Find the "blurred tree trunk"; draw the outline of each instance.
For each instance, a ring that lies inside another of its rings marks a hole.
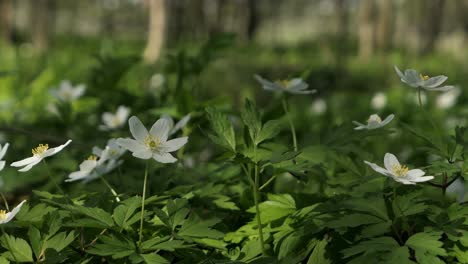
[[[12,0],[0,0],[0,40],[9,44],[13,26],[13,4]]]
[[[165,24],[166,15],[165,0],[148,0],[149,16],[149,23],[147,44],[143,54],[143,58],[146,63],[152,63],[156,62],[160,55],[163,44],[165,31]]]
[[[374,0],[361,0],[359,3],[359,22],[358,26],[359,42],[359,57],[365,60],[369,58],[373,55],[375,46],[375,9]]]
[[[258,0],[248,0],[248,12],[249,14],[247,24],[247,39],[251,42],[254,38],[259,25],[260,17],[258,7]]]
[[[445,0],[433,0],[429,1],[423,1],[421,6],[425,9],[421,31],[422,35],[421,37],[422,39],[421,53],[426,54],[433,51],[436,42],[441,30],[442,26],[442,20],[444,9],[445,4]]]
[[[344,67],[345,63],[346,56],[348,52],[348,44],[349,26],[348,28],[349,23],[348,0],[335,0],[335,2],[337,13],[337,20],[338,18],[337,26],[337,38],[335,47],[337,51],[337,56],[336,60],[338,68]]]
[[[394,0],[384,0],[379,2],[379,7],[376,36],[376,43],[379,50],[384,52],[389,50],[392,46],[394,27]]]
[[[42,53],[48,49],[50,41],[50,37],[52,25],[54,19],[55,11],[56,4],[54,0],[32,0],[31,17],[32,41],[33,45],[37,52]]]

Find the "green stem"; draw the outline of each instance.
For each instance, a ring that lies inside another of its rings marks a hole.
[[[1,197],[3,200],[5,205],[5,209],[6,208],[8,212],[10,211],[8,203],[6,198],[2,192],[0,192]]]
[[[422,88],[419,87],[418,90],[418,98],[419,106],[422,107],[421,92]]]
[[[263,254],[266,255],[265,244],[263,234],[263,230],[260,211],[259,204],[259,170],[257,161],[256,156],[256,147],[254,144],[254,157],[255,159],[254,176],[253,192],[255,207],[256,213],[256,217],[259,235],[261,245],[261,249]]]
[[[278,175],[275,175],[273,176],[259,188],[259,192],[260,191],[269,185],[277,176]]]
[[[103,176],[99,177],[103,183],[107,186],[115,198],[116,201],[119,202],[120,202],[120,199],[117,192],[115,190],[106,179],[105,180]]]
[[[297,140],[295,128],[290,114],[288,109],[288,105],[286,100],[283,96],[282,100],[282,104],[289,123],[292,136],[293,140],[294,151],[298,152]]]
[[[67,196],[63,190],[55,180],[52,175],[50,170],[48,164],[45,159],[43,159],[43,163],[44,163],[50,179],[54,184],[57,189],[63,196],[67,197]]]
[[[140,221],[139,240],[139,245],[141,245],[143,232],[144,213],[145,206],[146,188],[147,179],[148,173],[148,166],[149,162],[147,160],[146,164],[144,178],[143,188],[142,199],[141,210]]]

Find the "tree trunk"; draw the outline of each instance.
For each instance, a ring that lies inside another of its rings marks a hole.
[[[42,53],[48,49],[49,45],[50,36],[53,19],[54,14],[55,4],[54,0],[32,0],[31,18],[32,26],[32,41],[33,45],[37,52]]]
[[[445,3],[445,0],[432,0],[430,1],[424,1],[426,11],[424,16],[424,20],[423,27],[421,31],[423,35],[422,36],[423,44],[422,42],[421,53],[423,54],[427,54],[433,50],[436,42],[441,30],[442,26],[442,20]]]
[[[157,61],[160,55],[163,44],[165,32],[166,20],[166,15],[165,0],[148,0],[149,16],[149,23],[147,44],[143,54],[143,58],[146,63],[153,63]]]
[[[12,0],[0,0],[0,40],[9,44],[12,31],[13,22],[13,5]]]
[[[379,18],[377,22],[377,26],[376,43],[379,50],[384,52],[389,50],[392,46],[394,25],[394,4],[393,0],[384,0],[379,2]]]
[[[375,9],[374,0],[361,0],[359,3],[359,22],[358,26],[359,42],[359,52],[358,56],[363,59],[366,60],[371,57],[374,53],[375,43]]]
[[[259,20],[260,22],[259,15],[258,4],[258,0],[248,0],[248,7],[249,15],[247,23],[247,37],[249,41],[252,41],[254,38],[259,25]]]

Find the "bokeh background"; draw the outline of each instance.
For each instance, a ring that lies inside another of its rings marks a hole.
[[[272,116],[275,108],[282,109],[272,99],[275,95],[263,91],[252,75],[257,74],[273,80],[299,76],[305,79],[318,93],[294,98],[293,111],[299,138],[303,145],[319,143],[338,125],[350,124],[352,120],[365,121],[370,114],[379,113],[382,117],[394,112],[399,120],[424,126],[424,121],[416,114],[417,100],[415,91],[402,84],[392,68],[397,64],[401,69],[414,68],[430,76],[442,74],[449,76],[447,84],[458,85],[454,92],[426,94],[423,99],[433,118],[449,129],[466,124],[468,71],[468,1],[462,0],[166,0],[0,0],[0,142],[14,141],[15,149],[9,159],[24,158],[32,147],[47,140],[52,145],[62,143],[68,138],[73,138],[76,153],[64,155],[52,165],[64,172],[72,172],[94,145],[104,144],[109,135],[97,130],[103,111],[115,111],[118,105],[131,106],[132,113],[153,120],[164,112],[179,118],[188,113],[200,113],[205,106],[222,103],[226,109],[242,106],[244,97],[252,98]],[[49,108],[53,98],[49,91],[63,80],[87,86],[86,95],[73,105],[74,117],[68,120],[59,117]],[[4,187],[8,190],[28,189],[47,177],[34,177],[7,170]],[[404,147],[407,143],[398,136],[385,142],[372,142],[378,153],[397,146],[406,156],[417,155],[419,150]],[[206,145],[206,139],[197,128],[205,123],[198,124],[195,114],[193,130],[199,132],[199,142],[190,144],[193,150]],[[125,129],[112,136],[125,136]]]

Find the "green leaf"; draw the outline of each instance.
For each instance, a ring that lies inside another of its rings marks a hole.
[[[71,232],[67,234],[66,232],[61,232],[57,234],[51,238],[47,240],[47,248],[49,248],[53,249],[58,252],[60,252],[73,242],[77,236],[76,236],[74,231],[71,231]]]
[[[34,226],[30,226],[28,230],[28,234],[29,240],[35,256],[37,257],[35,258],[39,258],[40,255],[42,250],[43,244],[41,237],[40,231],[35,227]]]
[[[184,241],[178,240],[169,240],[168,236],[164,237],[156,237],[152,239],[142,242],[141,247],[143,250],[148,251],[158,250],[171,251],[171,252],[176,250],[176,249],[188,247],[184,245]]]
[[[432,232],[423,232],[412,235],[406,242],[406,245],[414,250],[416,254],[416,259],[421,263],[444,263],[436,256],[447,256],[447,252],[443,247],[444,243],[440,241],[442,234],[442,232],[430,231]]]
[[[266,223],[282,218],[291,214],[296,211],[296,207],[295,202],[291,195],[287,194],[268,194],[268,200],[261,203],[260,204],[261,217],[263,222]],[[248,212],[255,213],[255,208],[253,207],[248,210]]]
[[[256,145],[257,145],[258,139],[260,132],[262,124],[261,125],[260,115],[253,104],[250,100],[246,99],[244,108],[242,109],[241,114],[242,119],[245,125],[248,129],[251,141]]]
[[[210,138],[217,144],[230,150],[234,152],[236,151],[236,143],[234,129],[231,123],[226,116],[216,109],[209,106],[206,110],[211,126],[215,133],[215,135],[209,134]]]
[[[5,233],[0,239],[0,245],[9,251],[4,255],[8,260],[18,262],[33,262],[33,254],[31,248],[28,243],[24,240],[20,238],[16,238]]]
[[[404,217],[408,216],[422,213],[430,207],[424,203],[420,197],[421,193],[416,191],[415,193],[411,193],[407,195],[398,196],[392,203],[394,213],[396,217]]]
[[[66,208],[74,212],[85,215],[101,223],[106,227],[110,227],[114,226],[114,222],[112,216],[101,208],[93,207],[87,207],[76,205],[72,205],[74,206],[68,205],[70,206],[66,206]]]
[[[133,197],[121,202],[123,203],[115,208],[112,216],[116,224],[123,229],[127,229],[131,226],[130,225],[134,223],[134,219],[131,218],[134,214],[137,208],[139,208],[141,204],[141,198],[139,197]]]
[[[39,204],[32,208],[30,208],[28,203],[24,204],[26,205],[23,205],[20,211],[16,216],[16,219],[20,221],[29,222],[37,222],[42,221],[42,218],[50,212],[55,211],[56,209],[47,205],[43,203]]]
[[[110,235],[108,236],[104,236],[100,237],[101,243],[97,244],[92,248],[86,251],[90,254],[94,254],[100,256],[112,256],[113,259],[117,259],[122,258],[129,256],[134,253],[136,249],[134,241],[124,238],[119,238],[114,235]]]
[[[282,122],[279,120],[268,120],[262,127],[259,135],[256,140],[257,145],[263,142],[276,136],[280,131]]]
[[[325,249],[328,243],[327,239],[323,239],[319,241],[314,248],[314,249],[308,260],[307,264],[331,264],[331,261],[325,257],[326,251],[326,249]]]
[[[359,254],[363,253],[365,254],[369,254],[381,251],[391,251],[399,247],[399,244],[391,237],[376,237],[378,238],[373,238],[369,240],[363,241],[349,248],[342,250],[345,258],[347,258]]]
[[[222,238],[225,234],[212,228],[210,228],[219,222],[219,219],[203,220],[196,219],[192,214],[184,223],[178,231],[178,235],[183,237],[194,238],[214,238],[212,239]]]
[[[155,253],[150,253],[152,254],[141,254],[140,256],[144,259],[145,263],[150,264],[168,264],[171,262],[161,256]]]

